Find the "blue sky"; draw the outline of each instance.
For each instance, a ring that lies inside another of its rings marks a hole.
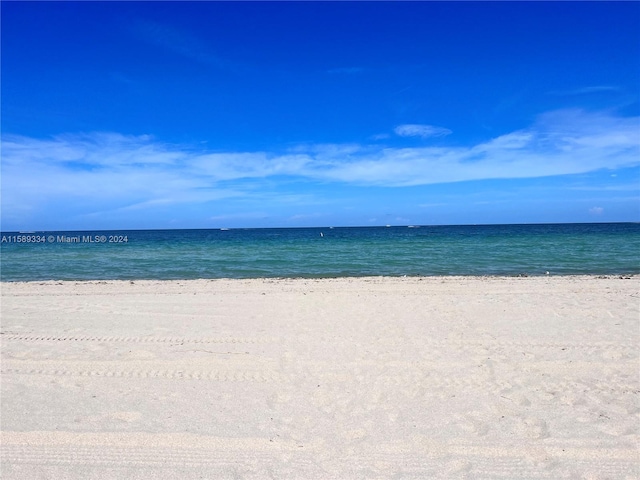
[[[640,2],[10,2],[2,1],[2,230],[116,229],[374,225],[640,221]]]

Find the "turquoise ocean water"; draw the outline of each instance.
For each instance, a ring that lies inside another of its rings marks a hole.
[[[4,281],[231,278],[379,276],[488,275],[526,275],[609,274],[640,274],[640,223],[618,223],[613,224],[586,224],[368,227],[178,230],[51,232],[2,232],[0,278]]]

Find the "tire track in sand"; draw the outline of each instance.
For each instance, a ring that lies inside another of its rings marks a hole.
[[[220,343],[244,343],[251,344],[274,343],[278,341],[276,338],[268,337],[194,337],[164,337],[146,336],[142,337],[130,336],[93,336],[89,335],[71,336],[45,335],[13,334],[4,333],[0,338],[4,341],[45,342],[93,342],[104,343],[109,342],[142,343],[179,344],[197,344]]]
[[[252,437],[228,438],[176,433],[154,434],[150,433],[41,431],[25,432],[10,431],[1,433],[3,464],[71,466],[108,466],[205,467],[225,470],[240,463],[249,469],[264,470],[268,465],[274,473],[285,473],[292,467],[304,470],[313,478],[326,478],[330,464],[323,465],[322,458],[328,453],[323,442],[269,439]],[[629,473],[636,471],[637,452],[634,448],[614,447],[603,445],[584,446],[554,445],[534,447],[526,443],[516,443],[509,446],[488,444],[470,443],[462,439],[441,441],[430,439],[424,441],[406,442],[401,444],[365,443],[350,454],[366,467],[366,473],[386,476],[396,473],[429,475],[438,478],[449,478],[456,473],[485,478],[558,478],[572,473],[589,472],[598,477],[630,478]]]

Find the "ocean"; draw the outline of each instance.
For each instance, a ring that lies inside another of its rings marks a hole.
[[[550,224],[516,225],[351,227],[171,230],[83,231],[48,232],[2,232],[0,248],[0,277],[1,281],[179,279],[304,277],[309,278],[375,276],[496,275],[517,276],[594,274],[601,275],[640,274],[640,223],[601,224]]]

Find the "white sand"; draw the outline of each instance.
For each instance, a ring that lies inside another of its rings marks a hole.
[[[640,477],[639,279],[580,277],[478,278],[445,277],[302,280],[238,280],[6,283],[2,283],[2,394],[1,401],[2,479],[179,478],[272,478],[300,479],[401,478],[523,478],[628,479]]]

